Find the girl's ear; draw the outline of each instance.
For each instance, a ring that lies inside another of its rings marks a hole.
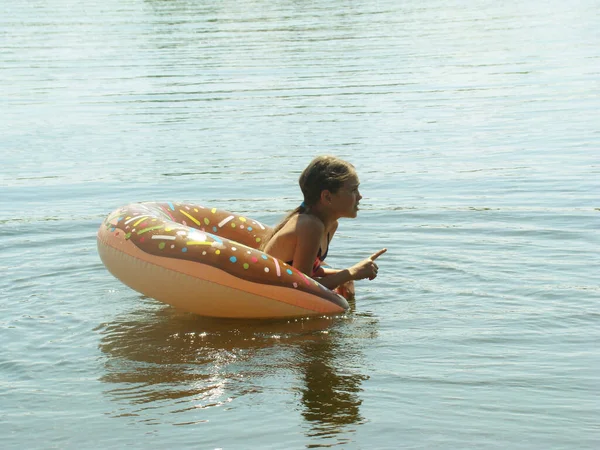
[[[325,204],[329,204],[331,203],[332,195],[330,191],[328,190],[324,190],[322,191],[321,192],[321,201]]]

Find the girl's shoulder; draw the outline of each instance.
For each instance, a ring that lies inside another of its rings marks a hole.
[[[315,216],[308,214],[298,214],[296,218],[295,228],[297,232],[306,233],[318,233],[319,237],[323,233],[325,228],[323,222]]]
[[[314,233],[319,236],[326,232],[332,236],[334,235],[338,228],[338,223],[337,219],[327,230],[321,219],[309,214],[299,214],[290,220],[289,226],[297,232]]]

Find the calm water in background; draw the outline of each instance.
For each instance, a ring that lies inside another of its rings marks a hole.
[[[174,448],[273,449],[338,446],[342,448],[598,448],[600,444],[600,231],[600,95],[600,12],[598,1],[559,2],[379,1],[141,1],[25,0],[1,3],[0,16],[0,444],[3,448]],[[105,215],[120,205],[142,200],[178,200],[217,206],[273,223],[301,201],[296,177],[312,157],[326,152],[345,158],[357,165],[365,199],[358,220],[343,222],[330,250],[330,263],[341,268],[385,246],[377,281],[358,283],[358,301],[346,316],[287,322],[217,321],[183,314],[125,288],[104,269],[96,253],[95,232]]]

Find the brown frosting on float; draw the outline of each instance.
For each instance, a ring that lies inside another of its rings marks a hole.
[[[226,211],[199,205],[167,202],[169,203],[139,203],[126,206],[117,210],[108,217],[104,223],[107,231],[124,234],[125,238],[146,253],[156,256],[186,260],[208,265],[225,271],[230,274],[245,280],[268,285],[282,286],[307,292],[340,305],[346,303],[338,295],[289,265],[256,249],[271,230],[266,226],[255,220]]]

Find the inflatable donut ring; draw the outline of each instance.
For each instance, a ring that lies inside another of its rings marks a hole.
[[[257,249],[270,228],[257,221],[214,208],[197,205],[167,202],[163,203],[138,203],[119,208],[108,216],[100,227],[97,237],[98,251],[103,263],[114,276],[136,291],[182,310],[204,316],[228,318],[286,318],[343,313],[349,306],[345,299],[289,265]]]

